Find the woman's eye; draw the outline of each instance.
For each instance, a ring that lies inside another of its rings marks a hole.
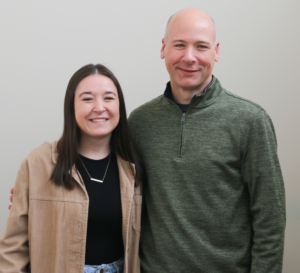
[[[111,97],[105,97],[105,100],[113,100],[113,98]]]
[[[84,98],[83,101],[91,101],[93,99],[91,98]]]

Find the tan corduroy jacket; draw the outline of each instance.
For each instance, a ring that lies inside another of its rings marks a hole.
[[[75,168],[72,169],[72,175],[77,183],[73,190],[68,190],[62,187],[55,186],[49,179],[55,166],[57,157],[56,142],[52,143],[45,143],[31,152],[23,161],[17,176],[14,192],[14,201],[10,211],[5,231],[0,238],[0,273],[16,273],[21,272],[44,273],[82,273],[84,268],[89,199],[84,185]],[[142,199],[140,187],[136,187],[127,162],[117,157],[119,172],[123,221],[122,229],[125,252],[124,273],[140,273],[140,266],[138,253],[140,234],[141,208]]]

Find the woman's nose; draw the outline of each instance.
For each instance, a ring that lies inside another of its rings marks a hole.
[[[105,111],[106,111],[106,109],[103,103],[101,102],[95,102],[93,111],[95,112],[99,112],[101,113]]]

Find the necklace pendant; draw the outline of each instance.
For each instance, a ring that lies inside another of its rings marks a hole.
[[[80,161],[81,161],[82,165],[86,171],[88,175],[89,176],[91,181],[100,182],[98,183],[103,183],[104,180],[108,169],[111,158],[111,154],[110,152],[109,159],[104,175],[103,178],[103,180],[92,178],[89,173],[87,169],[81,159],[78,153],[78,157]]]
[[[92,178],[89,179],[96,182],[104,183],[102,182],[104,181],[96,179]]]

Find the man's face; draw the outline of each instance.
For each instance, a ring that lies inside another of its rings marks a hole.
[[[165,60],[166,66],[169,73],[172,86],[184,90],[189,90],[193,91],[198,90],[202,90],[208,85],[211,80],[212,71],[215,61],[219,61],[219,43],[215,44],[215,31],[213,23],[210,18],[191,16],[192,17],[176,18],[171,21],[167,31],[167,37],[162,41],[161,58]]]

